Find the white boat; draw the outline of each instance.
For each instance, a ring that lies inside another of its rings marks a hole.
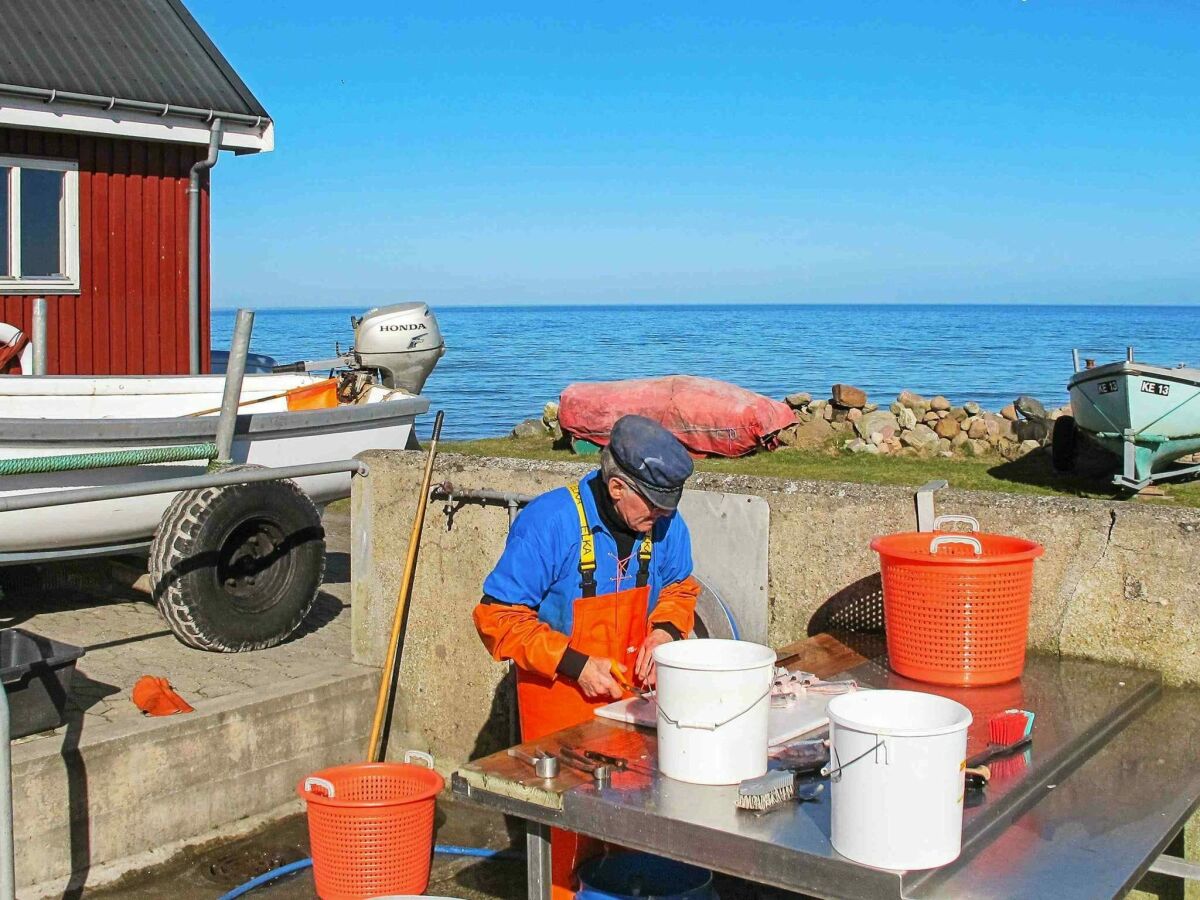
[[[180,640],[199,648],[224,651],[253,649],[279,643],[299,625],[314,601],[325,563],[319,507],[349,494],[351,474],[344,470],[287,480],[271,477],[249,483],[245,473],[223,473],[219,479],[242,479],[240,483],[187,485],[190,489],[0,511],[0,565],[148,551],[150,583],[159,608]],[[0,381],[0,499],[19,497],[29,507],[31,495],[112,486],[143,490],[154,481],[206,475],[216,438],[225,380],[223,375],[78,377],[10,376]],[[366,450],[415,447],[414,420],[430,407],[419,391],[445,349],[435,317],[424,304],[402,304],[372,310],[354,321],[355,348],[332,359],[279,367],[272,373],[244,375],[230,456],[233,465],[278,468],[345,461]],[[113,452],[145,452],[131,464],[113,464]]]
[[[224,378],[217,375],[182,377],[12,377],[0,380],[0,460],[211,443],[215,437]],[[428,411],[429,399],[379,385],[368,385],[360,401],[323,409],[288,411],[288,393],[326,380],[321,374],[297,373],[245,375],[232,452],[233,463],[275,467],[347,459],[367,450],[411,446],[415,417]],[[0,562],[28,562],[35,559],[128,552],[149,545],[174,494],[151,495],[13,512],[0,512]],[[0,477],[0,497],[36,492],[139,482],[204,474],[208,459],[181,462]],[[343,473],[298,479],[298,484],[318,507],[349,494],[351,475]]]

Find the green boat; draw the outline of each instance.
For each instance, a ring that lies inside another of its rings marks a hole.
[[[1200,369],[1181,366],[1172,368],[1137,362],[1130,347],[1125,360],[1096,367],[1090,359],[1082,369],[1075,351],[1075,372],[1068,382],[1072,414],[1055,420],[1052,448],[1055,467],[1061,470],[1073,468],[1080,430],[1102,446],[1122,458],[1122,471],[1113,478],[1115,484],[1133,490],[1141,490],[1156,482],[1194,475],[1200,471],[1200,464],[1167,468],[1167,464],[1200,451]]]

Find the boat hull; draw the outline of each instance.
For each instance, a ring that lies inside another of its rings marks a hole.
[[[1077,372],[1068,383],[1072,412],[1077,426],[1106,449],[1125,458],[1124,481],[1120,475],[1117,480],[1130,486],[1145,485],[1156,468],[1200,450],[1200,370],[1185,368],[1172,369],[1133,362],[1124,361]]]
[[[341,460],[372,449],[402,449],[412,444],[414,419],[429,408],[426,398],[405,395],[377,402],[314,410],[249,412],[239,415],[231,453],[234,462],[272,467]],[[0,564],[27,561],[47,555],[81,555],[132,548],[152,540],[163,513],[176,494],[164,494],[0,513]],[[213,416],[157,417],[140,419],[93,419],[0,418],[0,459],[59,455],[210,442],[215,438],[217,419]],[[208,461],[201,461],[10,476],[0,479],[0,496],[106,485],[135,484],[205,473]],[[297,483],[319,506],[349,495],[351,475],[340,473],[299,479]]]

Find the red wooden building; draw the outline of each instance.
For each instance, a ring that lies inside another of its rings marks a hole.
[[[0,91],[0,324],[0,346],[18,329],[30,335],[33,298],[47,297],[47,374],[167,374],[209,370],[209,219],[208,162],[217,160],[218,148],[242,153],[267,151],[273,148],[273,124],[266,112],[179,0],[7,0],[0,21]]]

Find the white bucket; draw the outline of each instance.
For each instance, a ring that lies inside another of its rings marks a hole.
[[[834,848],[844,857],[870,866],[893,869],[922,869],[948,864],[960,855],[967,728],[972,723],[972,712],[959,703],[937,695],[914,691],[867,690],[834,697],[827,706],[831,724],[831,838]]]
[[[770,648],[749,642],[712,639],[675,641],[658,647],[653,651],[657,672],[658,764],[662,774],[681,781],[703,784],[734,784],[766,773],[769,699],[776,655]]]

